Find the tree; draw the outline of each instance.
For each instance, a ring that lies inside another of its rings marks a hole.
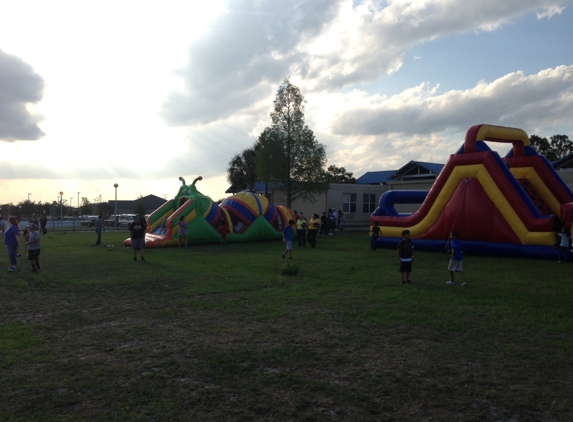
[[[286,78],[278,90],[274,103],[274,109],[270,114],[272,122],[271,126],[265,128],[259,137],[256,159],[256,173],[263,182],[267,183],[274,182],[276,189],[285,193],[288,208],[297,197],[314,201],[314,194],[319,194],[326,191],[329,185],[328,176],[324,169],[326,162],[325,146],[317,141],[312,130],[305,125],[304,118],[304,99],[300,92],[299,88],[291,84],[290,79]]]
[[[328,174],[330,183],[356,183],[356,178],[354,178],[352,172],[347,172],[344,167],[338,167],[334,165],[330,165],[327,169]]]
[[[79,214],[82,215],[89,215],[93,214],[93,205],[87,197],[82,197],[81,200],[81,204],[79,208]]]
[[[530,135],[530,145],[537,150],[540,155],[544,155],[549,161],[556,161],[572,153],[573,151],[573,142],[568,139],[568,136],[564,135],[552,135],[549,142],[546,137],[542,138],[536,135]]]
[[[145,205],[141,197],[135,201],[133,210],[134,214],[139,215],[145,215],[147,211],[145,207]]]
[[[255,165],[256,167],[257,143],[253,147],[245,149],[242,153],[234,156],[229,163],[227,180],[235,187],[239,189],[244,189],[253,190],[257,179]]]

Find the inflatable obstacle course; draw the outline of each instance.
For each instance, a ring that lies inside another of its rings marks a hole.
[[[556,238],[556,231],[563,225],[570,227],[573,216],[573,195],[545,157],[540,155],[530,146],[527,134],[521,129],[487,125],[477,125],[468,130],[464,144],[448,161],[429,192],[413,191],[388,191],[380,199],[379,206],[371,216],[371,224],[377,221],[382,231],[382,236],[379,240],[380,245],[394,245],[400,240],[402,230],[409,229],[417,245],[431,249],[442,250],[452,230],[458,231],[468,252],[521,256],[554,256],[553,246]],[[482,141],[510,143],[513,147],[503,159]],[[399,215],[393,205],[401,203],[418,203],[422,205],[417,212],[407,215]]]
[[[188,225],[187,236],[189,244],[204,244],[221,242],[222,237],[218,230],[224,222],[228,228],[227,243],[273,240],[281,240],[283,229],[294,216],[293,212],[285,206],[275,206],[265,197],[248,192],[242,192],[226,199],[220,205],[197,190],[196,183],[203,178],[199,176],[191,185],[186,185],[185,180],[180,177],[182,184],[176,196],[151,213],[147,221],[146,248],[174,246],[178,244],[179,239],[177,221],[183,216]],[[124,246],[131,246],[131,239],[125,239]]]

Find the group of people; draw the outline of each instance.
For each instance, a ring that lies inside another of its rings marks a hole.
[[[7,223],[1,215],[0,218],[0,233],[4,238],[4,243],[6,247],[10,264],[7,272],[17,272],[17,258],[21,257],[20,248],[22,242],[21,237],[24,236],[24,241],[25,253],[31,264],[31,268],[32,272],[37,272],[41,268],[39,263],[40,249],[40,235],[38,231],[38,224],[37,220],[30,220],[36,222],[30,222],[24,230],[19,228],[20,217],[10,216]]]
[[[320,218],[321,222],[320,230],[320,234],[329,235],[334,235],[337,228],[340,235],[346,235],[345,224],[345,218],[344,214],[340,209],[337,213],[335,208],[331,208],[333,209],[328,209],[328,214],[327,212],[323,212]]]

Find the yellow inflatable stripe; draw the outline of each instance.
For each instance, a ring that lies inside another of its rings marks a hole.
[[[159,219],[154,223],[152,224],[150,228],[151,232],[153,232],[157,227],[161,225],[164,219],[169,217],[174,212],[173,208],[166,213],[164,214],[163,218]]]
[[[524,179],[530,182],[532,188],[536,190],[538,194],[545,202],[552,211],[554,213],[560,213],[560,203],[557,199],[545,184],[541,178],[532,167],[518,167],[509,169],[516,179]]]
[[[517,140],[523,142],[523,146],[529,146],[530,142],[526,132],[521,129],[495,126],[484,125],[481,126],[476,135],[476,141],[483,141],[487,137],[507,140],[510,141]]]
[[[204,212],[203,217],[207,217],[207,216],[210,212],[213,206],[213,201],[211,201],[209,206],[205,213]]]
[[[381,226],[383,236],[400,237],[403,229],[409,229],[413,237],[419,236],[429,230],[433,225],[458,186],[460,179],[476,178],[483,187],[485,192],[492,201],[518,237],[522,244],[543,245],[553,245],[555,236],[553,232],[529,232],[499,188],[494,182],[491,176],[483,164],[475,164],[477,165],[456,166],[424,219],[417,224],[411,227],[395,227]]]

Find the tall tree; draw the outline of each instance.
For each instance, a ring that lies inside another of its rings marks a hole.
[[[298,198],[314,201],[314,195],[327,191],[329,185],[328,176],[324,169],[326,162],[325,146],[317,141],[312,130],[305,125],[304,118],[304,107],[305,101],[298,87],[292,84],[289,78],[285,78],[283,83],[279,88],[274,103],[274,109],[270,114],[272,122],[271,126],[265,128],[259,137],[259,144],[256,159],[256,172],[264,183],[275,182],[275,189],[285,192],[287,205],[291,207],[292,202]]]
[[[257,179],[255,166],[256,166],[257,145],[246,149],[240,154],[235,155],[231,160],[227,171],[228,176],[227,177],[228,182],[238,189],[244,189],[253,190]]]
[[[93,214],[93,205],[87,197],[82,197],[81,200],[81,204],[79,210],[80,215],[89,215]]]
[[[352,172],[347,172],[344,167],[338,167],[335,165],[331,165],[327,167],[327,172],[329,176],[329,182],[332,183],[350,183],[348,184],[356,183],[356,178],[354,178]]]
[[[536,135],[530,135],[530,145],[537,150],[538,153],[545,156],[550,161],[555,161],[568,155],[573,152],[573,142],[569,140],[568,136],[564,135],[552,135],[549,142],[545,137],[542,138]]]

